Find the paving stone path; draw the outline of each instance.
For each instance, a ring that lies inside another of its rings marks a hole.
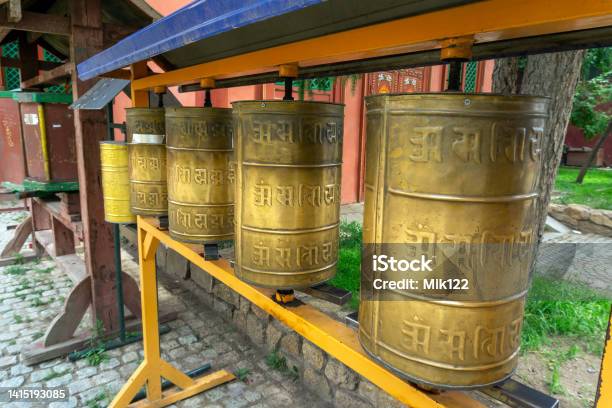
[[[556,278],[585,284],[595,289],[601,290],[612,296],[612,238],[594,234],[582,234],[571,232],[557,234],[546,234],[540,247],[536,267],[539,274]]]
[[[28,403],[0,403],[1,407],[105,407],[143,359],[142,343],[134,343],[103,353],[104,361],[97,365],[92,365],[85,359],[71,362],[63,357],[29,367],[21,362],[20,349],[42,337],[47,326],[60,310],[73,283],[49,258],[39,262],[0,268],[0,369],[0,387],[68,387],[70,401],[40,404]],[[186,372],[210,362],[215,370],[224,368],[232,372],[248,373],[244,381],[235,381],[176,404],[175,407],[239,408],[244,407],[326,407],[327,405],[287,375],[277,371],[266,364],[266,356],[252,345],[249,340],[225,322],[189,292],[173,285],[170,281],[162,280],[159,286],[161,309],[178,311],[178,319],[168,323],[172,331],[161,336],[162,357]],[[6,226],[15,224],[19,214],[5,214],[0,214],[0,242],[12,233]],[[124,251],[123,268],[128,273],[137,274],[137,263]]]

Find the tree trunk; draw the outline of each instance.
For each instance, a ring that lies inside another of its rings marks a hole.
[[[576,180],[576,183],[582,184],[584,178],[588,170],[591,166],[596,157],[599,150],[604,144],[606,140],[612,132],[612,121],[609,122],[606,130],[600,137],[598,141],[591,152],[587,161],[582,167]]]
[[[548,206],[561,159],[564,141],[571,112],[576,85],[579,78],[584,54],[584,50],[542,54],[528,57],[520,90],[523,94],[550,96],[549,117],[541,145],[541,170],[538,182],[538,200],[536,214],[536,238],[538,243],[540,242],[546,220]]]
[[[504,94],[504,95],[515,94],[519,92],[518,85],[518,78],[519,74],[518,63],[518,57],[511,57],[507,58],[496,59],[493,74],[493,92]]]
[[[561,159],[562,151],[573,102],[573,97],[581,69],[584,54],[584,50],[542,54],[527,57],[526,67],[520,76],[518,66],[518,58],[504,58],[496,61],[493,77],[493,92],[505,94],[519,93],[546,96],[550,97],[549,117],[541,145],[541,171],[537,186],[538,195],[535,218],[535,237],[538,247],[541,240],[547,216],[547,211],[556,176]],[[534,272],[535,258],[534,256],[530,273]]]

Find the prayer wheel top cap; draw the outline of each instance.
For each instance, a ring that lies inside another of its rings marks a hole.
[[[343,104],[327,102],[311,101],[302,101],[268,100],[245,100],[243,101],[238,101],[232,102],[232,106],[234,109],[255,107],[260,108],[274,108],[274,106],[281,106],[285,107],[290,105],[294,106],[302,112],[308,109],[309,105],[313,107],[323,105],[329,105],[333,106],[344,107],[345,105]]]
[[[138,113],[155,113],[164,112],[166,108],[162,107],[132,107],[128,108],[125,108],[129,115],[129,113],[137,114]]]
[[[516,113],[539,114],[547,116],[550,97],[544,96],[520,95],[509,95],[486,93],[410,93],[382,94],[372,95],[365,97],[367,107],[372,107],[383,102],[392,105],[397,102],[403,109],[413,106],[415,110],[430,109],[439,109],[442,101],[444,104],[444,110],[460,109],[462,111],[471,108],[480,112],[505,110]]]
[[[233,109],[229,108],[209,107],[170,107],[165,109],[165,115],[168,117],[184,117],[205,116],[208,114],[214,113],[216,115],[220,114],[224,114],[231,115]]]
[[[102,145],[117,145],[122,146],[126,145],[125,141],[110,140],[106,140],[104,141],[100,141],[99,144]]]

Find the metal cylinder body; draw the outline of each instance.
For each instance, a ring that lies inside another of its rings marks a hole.
[[[104,205],[105,221],[113,223],[136,223],[136,218],[130,211],[130,192],[128,178],[128,151],[127,146],[124,142],[108,141],[101,141],[100,146],[101,175]]]
[[[233,123],[231,109],[213,108],[166,108],[168,186],[168,200],[169,232],[172,237],[184,242],[201,243],[212,241],[230,239],[234,237],[234,211],[235,165],[233,161]]]
[[[163,216],[167,214],[167,184],[164,108],[127,108],[126,123],[128,139],[130,197],[130,204],[132,213],[140,215]]]
[[[323,282],[334,276],[337,265],[343,124],[343,105],[325,103],[288,101],[246,101],[233,103],[236,128],[237,193],[236,198],[236,276],[255,285],[280,289],[304,288]]]
[[[536,189],[540,163],[541,140],[547,116],[548,100],[540,97],[454,94],[429,94],[379,95],[367,98],[367,131],[365,197],[363,236],[365,256],[362,265],[359,338],[364,349],[376,360],[403,376],[420,383],[441,388],[472,388],[500,382],[511,375],[517,363],[525,297],[529,282],[529,271],[534,252]],[[431,271],[382,272],[372,267],[372,255],[395,255],[396,259],[432,259]],[[414,279],[417,287],[406,290],[380,290],[382,281]]]

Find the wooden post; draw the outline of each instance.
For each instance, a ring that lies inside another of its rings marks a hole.
[[[61,256],[75,253],[75,249],[74,232],[63,224],[62,222],[55,217],[52,217],[52,229],[54,238],[55,250],[55,256]]]
[[[105,139],[107,134],[105,111],[75,110],[74,118],[81,208],[83,226],[86,269],[91,281],[92,306],[94,323],[99,320],[103,323],[105,332],[114,331],[118,325],[118,312],[114,279],[115,273],[113,260],[114,248],[111,226],[104,221],[103,200],[100,179],[99,141]],[[70,42],[71,61],[77,64],[103,49],[103,33],[101,0],[70,0],[71,29]],[[82,95],[95,84],[96,80],[79,81],[75,69],[72,74],[72,87],[75,100]]]
[[[22,81],[35,77],[38,73],[38,52],[37,45],[33,43],[29,43],[27,40],[27,32],[19,32],[18,41],[19,46],[20,72]]]

